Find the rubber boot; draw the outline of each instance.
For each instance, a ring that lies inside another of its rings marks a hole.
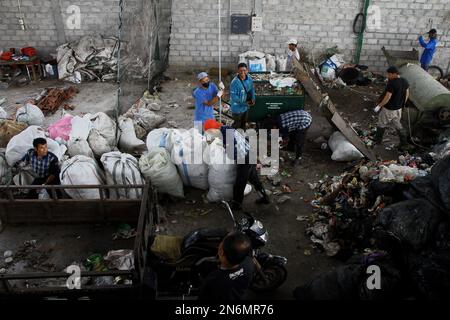
[[[411,148],[407,140],[407,132],[403,129],[397,130],[397,132],[400,139],[400,143],[397,148],[398,148],[399,151],[410,151]]]
[[[269,197],[266,192],[265,189],[263,189],[257,193],[261,196],[254,202],[257,204],[270,204],[270,200]]]
[[[387,128],[378,127],[377,128],[374,138],[374,142],[375,144],[379,144],[382,143],[384,134],[386,129]]]

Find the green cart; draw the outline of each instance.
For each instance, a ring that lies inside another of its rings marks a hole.
[[[254,84],[256,92],[256,104],[250,108],[248,118],[250,122],[260,122],[269,116],[277,115],[283,113],[294,110],[303,109],[305,104],[305,91],[301,83],[297,83],[291,88],[285,88],[278,90],[272,87],[268,79],[269,79],[270,72],[254,72],[250,74],[254,80]],[[288,72],[282,73],[287,75],[290,73]]]

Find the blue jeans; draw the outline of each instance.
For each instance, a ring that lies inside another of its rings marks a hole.
[[[422,63],[421,65],[422,69],[423,69],[428,72],[428,71],[430,64],[424,64]]]

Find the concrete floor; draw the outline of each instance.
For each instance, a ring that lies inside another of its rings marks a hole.
[[[253,299],[263,298],[292,299],[292,291],[296,286],[304,284],[320,273],[327,271],[341,264],[341,262],[330,258],[314,249],[305,232],[307,223],[295,220],[297,216],[312,214],[312,209],[309,203],[313,198],[313,193],[307,184],[319,181],[324,174],[331,175],[341,174],[347,164],[333,162],[330,158],[331,154],[330,150],[321,150],[319,146],[308,140],[305,147],[303,165],[294,169],[282,163],[280,171],[287,170],[292,176],[283,178],[282,184],[288,184],[293,190],[290,200],[282,204],[276,204],[278,196],[272,196],[272,204],[265,206],[258,206],[253,203],[256,196],[254,192],[245,199],[244,207],[264,223],[270,234],[270,242],[264,250],[273,254],[282,255],[288,258],[288,278],[285,284],[275,292],[262,296],[251,295]],[[204,203],[202,199],[203,191],[186,189],[186,199],[195,200],[195,205],[184,201],[164,204],[167,211],[167,223],[163,226],[166,234],[184,235],[190,231],[200,227],[232,226],[231,220],[225,210],[220,205]],[[160,113],[184,128],[193,127],[194,102],[191,93],[196,83],[195,73],[176,73],[172,71],[166,74],[171,78],[161,83],[159,95],[164,104],[177,103],[180,107],[176,109],[161,108]],[[352,123],[357,122],[365,126],[374,121],[372,110],[374,103],[363,94],[378,92],[379,88],[360,88],[358,93],[348,89],[330,90],[330,96],[337,107]],[[115,106],[116,85],[108,83],[84,83],[79,86],[80,92],[70,103],[76,106],[74,113],[90,112],[112,110]],[[43,240],[58,242],[57,237],[68,237],[59,233],[49,234],[45,228],[31,226],[17,229],[6,229],[0,236],[0,255],[4,250],[11,249],[25,241],[43,236]],[[42,88],[55,85],[64,85],[59,82],[44,82],[34,85],[0,92],[0,96],[7,97],[8,110],[11,112],[15,102],[24,102],[29,96],[39,93]],[[328,124],[307,101],[306,109],[312,111],[314,120],[308,136],[310,141],[330,129]],[[127,84],[121,106],[130,106],[140,96],[146,85]],[[70,243],[70,247],[76,248],[80,258],[87,257],[92,248],[75,240]],[[374,150],[386,160],[396,158],[395,152],[386,150],[381,146]],[[198,215],[194,209],[211,210],[207,215]],[[267,188],[273,191],[281,189],[272,187],[266,179],[262,178]],[[56,114],[46,119],[47,124],[58,118]],[[83,238],[90,240],[91,234],[87,233]],[[305,256],[305,250],[309,250],[313,254]],[[70,230],[69,234],[77,234],[76,230]],[[105,236],[108,237],[112,230],[107,230]],[[105,242],[105,250],[111,243]],[[68,260],[76,257],[68,254]]]

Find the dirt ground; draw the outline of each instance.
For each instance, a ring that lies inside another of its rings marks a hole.
[[[290,200],[280,204],[276,201],[284,194],[271,196],[272,204],[259,206],[255,204],[256,195],[253,191],[244,201],[244,208],[264,223],[269,233],[269,242],[264,250],[273,254],[287,257],[288,278],[285,284],[275,292],[270,294],[251,298],[291,299],[293,289],[299,285],[305,284],[318,274],[335,268],[343,262],[332,259],[314,249],[309,239],[305,234],[307,222],[296,220],[298,216],[312,214],[310,203],[314,195],[308,184],[316,182],[325,175],[338,175],[347,167],[349,163],[338,163],[331,160],[331,150],[321,150],[320,145],[310,141],[333,130],[310,103],[307,98],[305,109],[312,112],[314,121],[305,146],[302,164],[294,169],[282,161],[280,171],[291,175],[283,177],[281,183],[289,186],[293,191],[289,196]],[[204,227],[232,226],[232,222],[226,210],[221,205],[204,203],[202,196],[204,191],[189,189],[186,193],[186,200],[173,203],[164,203],[167,221],[163,226],[163,232],[168,234],[183,235],[197,228]],[[166,116],[167,120],[175,121],[180,128],[188,128],[193,126],[194,103],[191,93],[196,84],[195,73],[177,73],[172,70],[166,73],[167,79],[158,86],[163,104],[179,104],[178,108],[162,108],[159,113]],[[373,110],[377,96],[383,88],[379,86],[336,89],[329,90],[330,97],[342,115],[352,123],[357,123],[366,128],[376,120]],[[6,229],[0,236],[0,253],[6,250],[15,250],[23,241],[40,237],[44,240],[75,248],[79,256],[86,251],[85,257],[91,252],[90,247],[77,241],[60,241],[56,239],[70,239],[82,231],[73,230],[49,234],[45,228],[37,226],[30,226],[17,229]],[[70,103],[75,106],[75,113],[111,110],[115,105],[116,84],[106,83],[85,83],[78,86],[81,92]],[[0,96],[8,99],[7,109],[11,112],[15,102],[23,103],[30,95],[39,93],[41,89],[50,86],[63,86],[61,82],[45,82],[20,88],[12,88],[0,92]],[[139,97],[145,88],[145,84],[134,84],[126,83],[124,93],[125,97],[121,100],[123,112]],[[388,136],[384,146],[376,147],[375,152],[385,160],[394,159],[396,155],[395,151],[385,149],[389,144],[398,142],[394,136]],[[273,192],[281,189],[281,185],[274,188],[266,178],[261,177],[267,189]],[[101,249],[107,249],[110,244],[112,249],[118,249],[117,245],[106,241]],[[59,118],[56,114],[46,120],[47,125]],[[82,238],[89,239],[91,233],[87,232]],[[77,257],[70,255],[63,262]],[[232,79],[229,77],[223,82],[227,83]],[[110,235],[114,230],[105,231]]]

